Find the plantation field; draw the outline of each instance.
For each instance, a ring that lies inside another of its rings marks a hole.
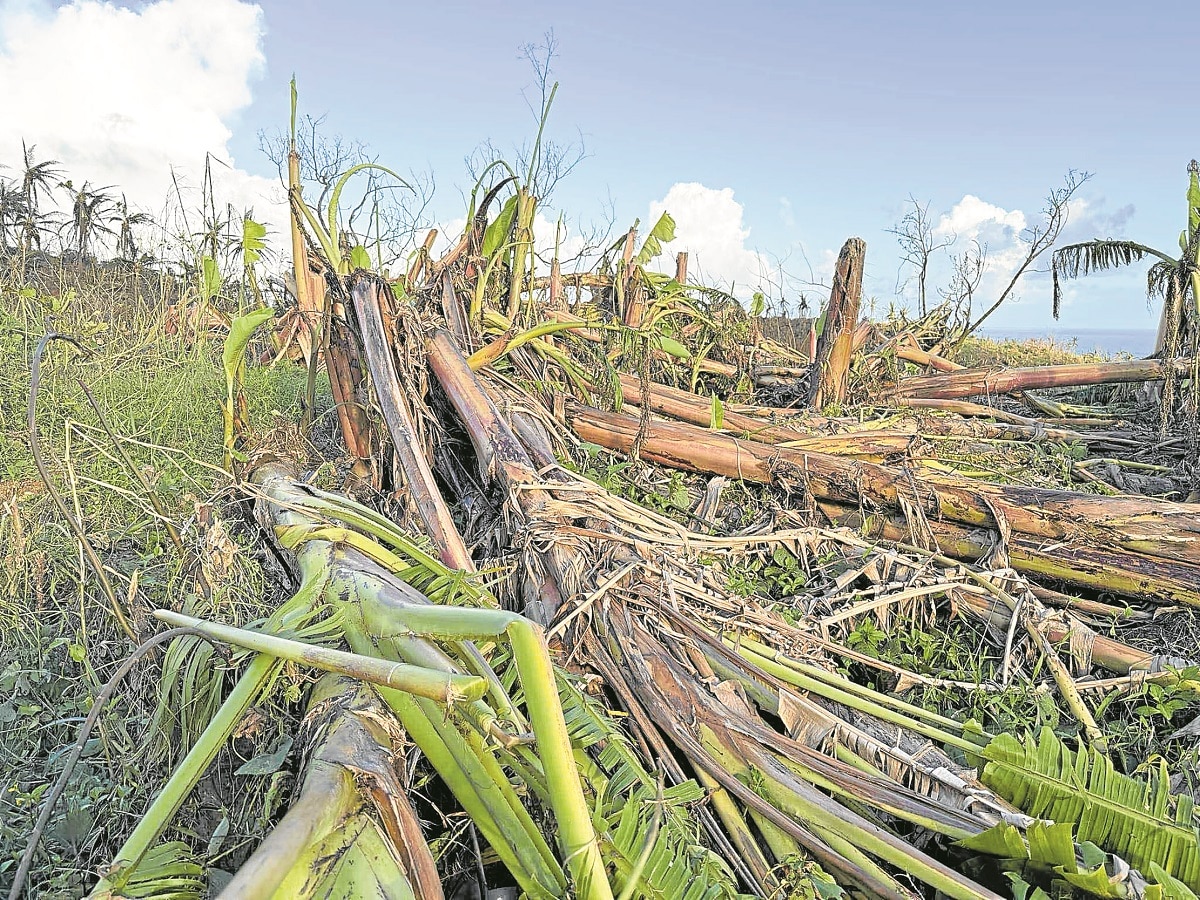
[[[270,247],[254,217],[205,205],[202,231],[137,243],[155,225],[88,193],[56,224],[28,183],[62,177],[26,156],[25,185],[0,212],[0,881],[14,896],[479,898],[1008,897],[1194,898],[1200,886],[1196,721],[1200,721],[1200,508],[1196,292],[1200,205],[1178,261],[1166,260],[1163,340],[1151,359],[1106,358],[1055,342],[991,341],[977,331],[995,308],[964,290],[918,315],[862,316],[863,240],[847,240],[819,316],[800,318],[781,296],[737,295],[689,276],[671,215],[608,237],[574,264],[537,250],[539,152],[481,173],[460,234],[411,233],[399,246],[352,224],[349,186],[367,182],[360,210],[392,170],[363,161],[317,183],[294,141],[285,168],[293,212],[289,247]],[[1056,282],[1146,256],[1108,242],[1054,247],[1076,181],[1067,180],[1028,246],[1027,266],[1046,252]]]

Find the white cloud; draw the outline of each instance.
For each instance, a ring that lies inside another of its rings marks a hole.
[[[665,247],[664,255],[656,262],[662,271],[674,272],[674,255],[681,251],[689,252],[689,271],[701,274],[708,283],[727,287],[732,284],[739,296],[748,296],[760,282],[763,273],[769,270],[769,262],[763,255],[745,246],[751,232],[743,224],[743,208],[730,188],[714,189],[695,182],[673,184],[664,198],[651,204],[647,228],[652,227],[664,210],[669,212],[676,222],[676,239]]]
[[[1137,211],[1133,204],[1127,204],[1114,210],[1108,208],[1106,198],[1100,197],[1089,198],[1075,195],[1069,202],[1067,223],[1059,240],[1059,245],[1090,240],[1097,238],[1118,238],[1124,236],[1126,227]]]
[[[987,202],[972,194],[967,194],[946,213],[942,214],[933,230],[936,237],[956,237],[955,244],[949,248],[949,253],[963,253],[970,241],[976,241],[987,250],[987,270],[980,288],[977,302],[990,303],[1007,285],[1025,258],[1028,248],[1021,238],[1029,223],[1025,213],[1018,209],[1008,210]],[[1011,304],[1018,304],[1021,298],[1014,295],[1007,300]]]
[[[779,197],[779,212],[780,220],[787,230],[796,228],[796,221],[792,205],[790,199],[786,197]]]
[[[57,159],[78,187],[85,179],[95,187],[114,185],[134,205],[157,214],[172,191],[172,166],[183,184],[195,190],[200,186],[206,153],[213,154],[218,203],[229,201],[240,211],[250,206],[278,232],[286,224],[286,207],[267,208],[271,199],[281,197],[276,181],[240,171],[229,151],[230,121],[251,102],[251,83],[263,72],[263,16],[259,6],[233,0],[160,0],[132,8],[95,0],[77,0],[53,9],[41,3],[0,3],[0,138],[0,162],[19,170],[22,139],[37,146],[36,159]]]
[[[976,238],[982,233],[1000,228],[1017,235],[1027,226],[1025,214],[1019,210],[1008,211],[968,193],[947,213],[943,214],[934,230],[935,235],[942,236],[957,235],[961,237]]]

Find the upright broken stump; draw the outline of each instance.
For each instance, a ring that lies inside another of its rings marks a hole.
[[[818,340],[810,384],[809,407],[818,410],[830,403],[841,403],[845,401],[847,375],[853,350],[853,338],[858,319],[866,244],[861,238],[850,238],[843,246],[838,259],[823,329]]]

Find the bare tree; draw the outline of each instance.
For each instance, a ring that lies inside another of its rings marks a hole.
[[[377,167],[362,171],[340,197],[342,228],[370,250],[386,266],[413,249],[415,234],[433,224],[427,212],[436,186],[432,173],[413,171],[402,183]],[[324,130],[325,118],[306,115],[297,130],[296,141],[301,163],[301,178],[306,198],[324,219],[338,180],[353,167],[365,164],[380,166],[380,159],[362,142],[328,134]],[[282,184],[286,186],[289,137],[282,132],[259,132],[259,149],[275,164]]]
[[[952,334],[966,328],[971,319],[974,296],[987,269],[987,246],[973,239],[963,253],[951,256],[952,272],[947,287],[938,290],[950,313],[950,330]]]
[[[953,234],[945,235],[936,235],[929,216],[929,203],[921,204],[910,193],[908,201],[911,207],[894,229],[887,230],[896,237],[901,248],[902,265],[910,266],[913,272],[901,283],[898,272],[897,285],[898,293],[913,280],[917,282],[920,316],[924,317],[927,313],[927,284],[930,261],[934,254],[951,246],[957,237]]]
[[[538,132],[532,140],[527,140],[512,150],[513,169],[518,173],[524,172],[526,179],[525,189],[544,206],[552,195],[557,184],[568,175],[587,157],[585,144],[580,131],[577,140],[564,143],[545,136],[545,125],[558,85],[552,78],[554,61],[558,54],[558,43],[552,30],[544,34],[542,42],[525,44],[520,49],[520,57],[529,63],[534,73],[535,82],[522,92],[528,108],[538,124]],[[489,140],[480,145],[466,160],[467,169],[476,180],[491,166],[504,158],[504,153]]]
[[[1006,286],[992,305],[977,319],[968,326],[963,333],[963,338],[976,331],[1002,304],[1012,293],[1020,280],[1042,254],[1052,247],[1067,223],[1070,201],[1079,188],[1091,178],[1091,173],[1070,170],[1065,178],[1063,186],[1051,191],[1047,197],[1040,221],[1025,230],[1020,237],[1026,248],[1025,256]]]

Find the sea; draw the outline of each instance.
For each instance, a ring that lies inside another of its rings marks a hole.
[[[1078,352],[1097,352],[1111,357],[1124,352],[1135,358],[1145,357],[1153,352],[1156,336],[1156,329],[1076,329],[1056,328],[1011,328],[981,329],[981,336],[999,340],[1008,339],[1020,340],[1053,338],[1059,344],[1074,344]]]

